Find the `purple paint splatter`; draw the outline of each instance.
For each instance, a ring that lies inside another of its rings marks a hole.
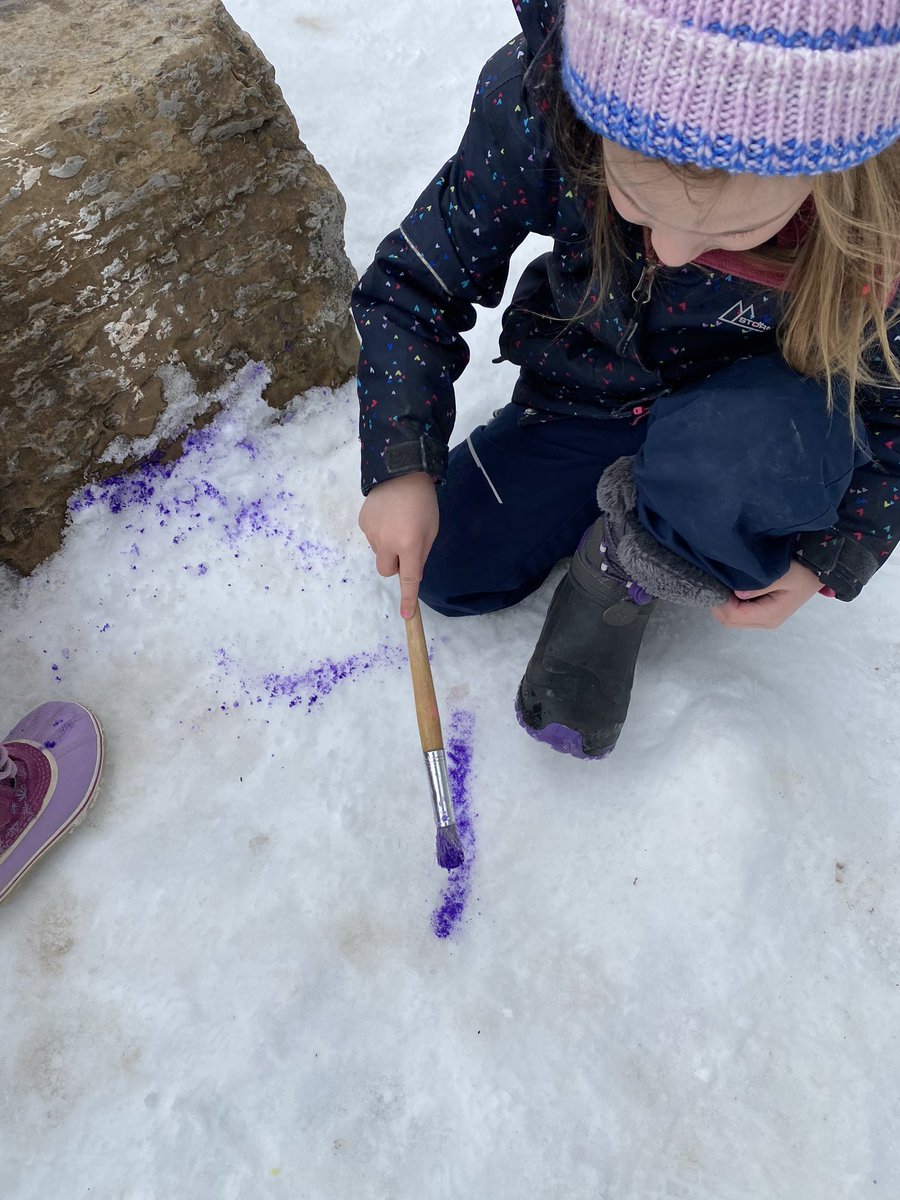
[[[308,713],[324,698],[331,694],[340,683],[359,676],[371,670],[392,667],[399,670],[406,666],[406,651],[404,647],[385,644],[372,651],[354,654],[342,660],[325,659],[298,672],[271,672],[255,680],[240,680],[240,689],[251,704],[265,704],[270,708],[275,702],[286,701],[289,708],[304,707]],[[224,648],[216,650],[216,665],[228,675],[237,670],[237,664]],[[221,709],[226,712],[228,705],[222,704]]]
[[[208,530],[210,525],[220,524],[222,540],[238,558],[243,547],[257,538],[275,539],[292,554],[295,569],[309,573],[318,568],[327,568],[343,561],[343,554],[335,548],[305,537],[295,528],[296,498],[293,492],[284,488],[282,478],[278,476],[278,490],[251,497],[240,496],[228,497],[206,478],[184,478],[186,456],[177,464],[146,463],[139,465],[126,475],[114,476],[84,489],[70,501],[71,512],[76,513],[95,508],[104,508],[114,516],[133,510],[153,519],[152,528],[172,528],[171,545],[186,546],[191,535]],[[236,444],[247,452],[257,453],[256,445],[245,440]],[[141,553],[136,542],[128,551],[136,557]],[[146,530],[129,524],[142,537]]]
[[[210,500],[221,507],[225,507],[226,499],[218,488],[205,479],[188,480],[181,483],[177,494],[167,495],[161,490],[172,478],[180,464],[164,464],[149,462],[136,467],[126,475],[114,476],[85,488],[70,501],[70,511],[77,512],[101,505],[112,514],[117,515],[135,507],[145,511],[153,511],[162,518],[185,515],[198,520],[202,514],[198,511],[204,500]]]
[[[471,810],[470,782],[474,728],[474,715],[461,710],[454,710],[451,715],[447,746],[448,771],[460,838],[465,854],[465,861],[462,866],[449,872],[441,903],[431,914],[431,925],[436,938],[446,939],[455,931],[463,918],[471,886],[471,874],[476,851],[473,823],[474,814]]]
[[[186,436],[182,455],[178,462],[164,463],[158,454],[128,470],[82,489],[69,503],[73,514],[100,509],[114,516],[137,514],[134,525],[125,525],[143,539],[146,530],[169,529],[171,545],[186,548],[194,536],[210,532],[210,526],[217,526],[222,544],[237,559],[258,539],[273,539],[287,551],[294,569],[306,573],[318,572],[331,574],[346,558],[342,551],[309,537],[308,530],[301,532],[296,525],[303,508],[281,474],[276,474],[272,488],[255,495],[225,494],[205,477],[233,447],[253,460],[264,457],[259,443],[245,433],[237,435],[214,424]],[[136,541],[127,553],[139,558],[140,551]],[[260,380],[267,376],[264,368],[257,373]]]
[[[89,486],[72,498],[69,505],[71,511],[79,512],[99,504],[107,507],[111,513],[118,514],[136,505],[145,506],[152,502],[157,486],[169,479],[174,471],[174,465],[149,462],[137,467],[127,475],[110,477],[100,483]]]

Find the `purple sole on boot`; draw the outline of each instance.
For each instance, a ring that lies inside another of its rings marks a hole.
[[[584,752],[582,736],[578,731],[557,723],[550,723],[543,728],[539,729],[528,724],[525,720],[518,695],[515,704],[516,717],[522,728],[533,738],[549,746],[554,750],[587,761],[599,761],[609,756],[614,748],[613,745],[597,755],[589,755]]]

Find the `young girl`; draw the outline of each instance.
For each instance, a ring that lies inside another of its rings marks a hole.
[[[640,640],[658,598],[706,607],[729,628],[775,628],[819,592],[851,601],[891,552],[900,522],[900,380],[893,303],[900,256],[900,2],[873,0],[860,7],[835,0],[516,0],[523,34],[498,52],[483,69],[463,143],[397,230],[386,238],[353,297],[362,342],[359,375],[364,504],[359,519],[382,575],[400,574],[402,615],[411,615],[418,595],[442,614],[482,613],[512,605],[539,586],[558,559],[573,554],[516,697],[519,719],[531,735],[578,757],[603,758],[614,747],[626,713]],[[501,354],[521,368],[511,402],[448,456],[454,382],[468,361],[461,334],[475,322],[473,303],[497,305],[512,252],[530,231],[552,236],[554,248],[527,268],[503,321]]]

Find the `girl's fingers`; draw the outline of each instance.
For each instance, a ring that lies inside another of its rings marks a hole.
[[[420,578],[404,577],[401,572],[400,579],[401,594],[400,601],[400,614],[403,619],[408,620],[414,613],[417,601]]]
[[[386,552],[380,552],[373,547],[376,555],[375,564],[378,574],[384,577],[389,577],[398,573],[399,569],[399,560],[397,555]]]
[[[725,601],[721,604],[711,609],[713,615],[723,623],[727,623],[727,618],[738,611],[740,607],[740,603],[733,594]]]
[[[413,614],[417,601],[419,584],[422,576],[422,562],[420,556],[412,556],[406,555],[401,558],[397,554],[380,553],[376,552],[376,569],[381,576],[388,577],[400,574],[400,614],[405,619],[409,619]]]
[[[768,588],[756,590],[741,590],[734,593],[737,598],[744,601],[754,599],[770,594],[772,587]]]
[[[769,592],[750,600],[732,599],[713,611],[713,615],[724,625],[731,628],[766,629],[777,629],[799,606],[788,594]]]

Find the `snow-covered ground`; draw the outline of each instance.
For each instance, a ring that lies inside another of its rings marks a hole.
[[[379,581],[355,524],[358,507],[354,388],[302,396],[283,417],[262,402],[263,364],[225,388],[226,409],[173,468],[149,468],[76,497],[64,549],[27,581],[0,574],[2,729],[43,698],[72,697],[91,705],[104,723],[110,751],[101,794],[84,824],[0,909],[3,1037],[0,1046],[0,1187],[5,1200],[850,1200],[899,1196],[900,841],[898,562],[890,562],[852,606],[817,598],[775,634],[726,631],[707,616],[667,609],[650,629],[629,722],[615,755],[602,766],[556,756],[520,733],[511,710],[515,687],[539,629],[549,590],[503,615],[455,622],[425,613],[459,804],[467,819],[469,864],[452,884],[438,868],[393,582]],[[516,28],[509,0],[363,6],[344,0],[230,0],[229,9],[271,58],[304,137],[347,197],[347,245],[358,269],[458,141],[480,62]],[[494,314],[472,336],[475,360],[460,389],[460,434],[508,395],[510,375],[491,364]],[[173,380],[172,397],[189,399],[190,381]]]

